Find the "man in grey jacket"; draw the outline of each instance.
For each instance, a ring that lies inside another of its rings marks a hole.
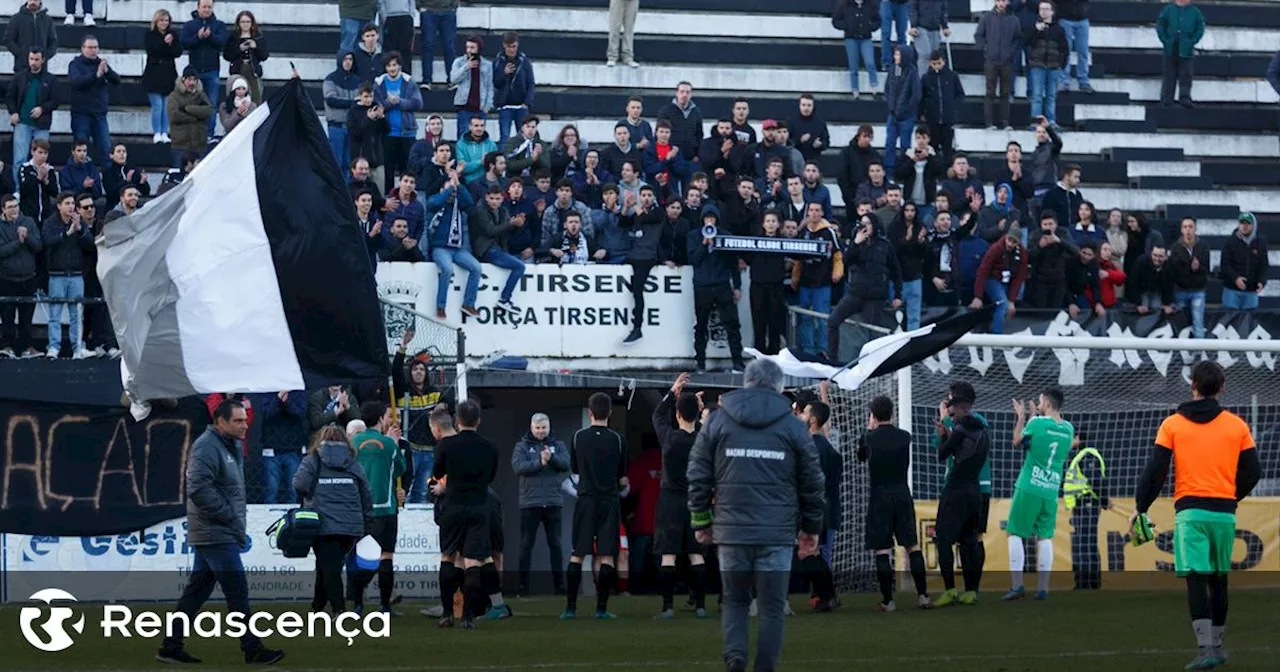
[[[455,86],[454,105],[457,112],[457,135],[460,139],[468,131],[471,118],[478,116],[483,119],[487,119],[487,113],[493,108],[494,94],[493,62],[483,59],[483,39],[477,35],[471,35],[466,39],[464,55],[457,57],[450,66],[449,79],[450,83]]]
[[[248,429],[247,412],[239,401],[229,398],[214,408],[212,424],[191,446],[186,469],[188,543],[193,549],[193,561],[190,578],[175,609],[193,621],[217,584],[224,592],[229,612],[240,612],[247,623],[251,614],[247,578],[240,554],[249,541],[246,531],[246,502],[243,462],[244,439]],[[267,649],[251,631],[241,636],[241,646],[246,664],[261,665],[273,664],[284,658],[284,651]],[[202,662],[184,650],[184,636],[179,632],[168,632],[155,659],[167,663],[197,663]]]
[[[743,672],[747,669],[748,617],[752,585],[756,588],[759,606],[759,630],[755,668],[759,672],[774,672],[781,654],[792,548],[798,544],[801,559],[818,553],[818,538],[826,511],[825,482],[814,443],[803,422],[793,416],[790,401],[782,395],[783,373],[775,362],[757,359],[745,368],[744,388],[721,396],[720,409],[710,416],[696,439],[688,465],[689,508],[698,543],[717,545],[723,592],[722,623],[724,660],[728,671]]]
[[[986,92],[984,100],[984,120],[990,130],[996,129],[998,120],[1003,119],[1006,130],[1012,130],[1010,114],[1010,100],[1014,78],[1013,66],[1016,53],[1021,47],[1021,24],[1009,9],[1009,0],[996,0],[992,11],[985,13],[979,21],[975,34],[975,44],[983,51]],[[997,87],[1001,107],[999,117],[994,116],[994,105],[997,95]]]
[[[540,525],[545,534],[554,589],[557,595],[564,595],[563,555],[561,527],[562,517],[562,500],[561,487],[570,469],[569,452],[564,443],[552,435],[549,417],[541,412],[531,416],[529,432],[515,445],[512,456],[512,467],[519,478],[519,503],[521,515],[521,541],[519,557],[519,595],[528,595],[532,551]]]

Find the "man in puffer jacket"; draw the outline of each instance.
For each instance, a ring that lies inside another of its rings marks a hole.
[[[529,431],[516,444],[512,454],[511,465],[519,480],[519,499],[521,530],[521,542],[519,556],[519,595],[528,594],[532,550],[536,541],[539,525],[544,530],[554,587],[558,594],[564,589],[563,560],[563,549],[561,545],[561,527],[563,502],[561,487],[570,470],[569,451],[565,444],[552,433],[550,419],[544,413],[536,413],[531,418]]]
[[[893,62],[887,72],[884,93],[888,111],[888,120],[886,124],[885,167],[887,173],[893,175],[896,162],[896,144],[905,152],[910,146],[921,99],[921,79],[916,64],[916,53],[912,45],[900,45],[894,49]]]
[[[826,511],[825,481],[813,442],[804,423],[792,414],[791,401],[781,394],[784,374],[772,360],[755,360],[745,369],[744,388],[720,396],[720,409],[713,413],[700,431],[690,455],[688,470],[689,491],[688,506],[698,543],[717,545],[723,586],[723,657],[729,670],[746,671],[748,619],[752,585],[757,589],[760,633],[756,658],[759,669],[775,669],[780,657],[792,555],[798,542],[801,555],[815,554]]]
[[[1224,244],[1221,255],[1220,270],[1223,287],[1222,305],[1224,309],[1255,310],[1258,305],[1258,298],[1267,280],[1269,265],[1267,241],[1257,232],[1256,217],[1250,212],[1241,212],[1238,218],[1238,228]]]
[[[843,363],[839,354],[841,325],[851,316],[857,315],[860,322],[875,323],[884,306],[891,284],[894,290],[892,305],[895,309],[902,305],[902,273],[893,245],[886,236],[874,214],[867,214],[861,218],[857,233],[844,251],[843,256],[848,267],[847,287],[843,297],[832,311],[827,323],[828,354],[830,361],[839,365]]]
[[[922,71],[921,90],[920,115],[929,126],[932,145],[944,158],[950,156],[954,142],[954,128],[965,94],[960,78],[948,65],[943,50],[935,50],[929,57],[929,67],[927,71]]]
[[[1001,119],[1007,130],[1011,130],[1010,102],[1013,87],[1015,57],[1022,47],[1021,23],[1009,8],[1009,0],[996,0],[993,11],[985,13],[979,21],[975,35],[975,42],[984,55],[984,73],[986,90],[984,100],[984,120],[990,131],[996,129]],[[997,117],[994,113],[997,96],[1000,103],[1000,113]]]

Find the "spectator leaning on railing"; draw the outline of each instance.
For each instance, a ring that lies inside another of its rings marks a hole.
[[[40,228],[31,218],[20,213],[18,199],[10,193],[0,196],[0,297],[13,297],[30,298],[36,295],[38,258],[43,249]],[[31,344],[31,322],[35,304],[27,302],[11,303],[0,300],[0,357],[34,357],[40,354]]]
[[[974,298],[969,307],[976,310],[981,308],[984,300],[997,304],[1003,302],[1005,306],[998,306],[993,314],[992,333],[1002,334],[1005,319],[1016,314],[1016,301],[1028,276],[1029,251],[1021,242],[1021,231],[1016,225],[1011,227],[989,247],[980,264],[973,290]]]
[[[1192,329],[1195,338],[1204,338],[1204,328],[1205,288],[1207,284],[1210,267],[1210,259],[1208,247],[1197,235],[1197,219],[1185,216],[1180,223],[1180,237],[1170,245],[1169,263],[1173,285],[1174,307],[1179,310],[1189,309],[1192,322]]]
[[[1224,309],[1253,310],[1258,307],[1258,298],[1266,284],[1269,267],[1267,240],[1257,231],[1256,217],[1251,213],[1242,211],[1238,218],[1238,228],[1225,243],[1221,253],[1220,272],[1223,283],[1222,305]]]

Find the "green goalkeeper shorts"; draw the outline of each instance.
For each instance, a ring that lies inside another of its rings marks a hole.
[[[1180,578],[1189,574],[1220,575],[1230,572],[1232,553],[1235,540],[1236,518],[1234,513],[1208,511],[1199,509],[1187,509],[1177,512],[1175,519],[1174,552],[1176,573]]]
[[[1015,489],[1010,508],[1006,528],[1008,534],[1022,538],[1052,539],[1055,533],[1058,503],[1057,498],[1044,497]]]

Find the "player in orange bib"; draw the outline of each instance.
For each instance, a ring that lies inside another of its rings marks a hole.
[[[1137,487],[1135,512],[1130,522],[1145,514],[1163,488],[1171,462],[1175,468],[1174,506],[1175,510],[1174,556],[1177,575],[1186,578],[1192,626],[1198,643],[1198,656],[1185,667],[1189,670],[1213,669],[1228,660],[1222,642],[1227,612],[1227,580],[1235,537],[1235,512],[1238,501],[1248,496],[1261,477],[1261,465],[1250,429],[1242,419],[1221,407],[1217,397],[1225,387],[1225,372],[1219,364],[1208,360],[1196,363],[1191,372],[1192,401],[1184,403],[1161,424],[1153,451]]]

